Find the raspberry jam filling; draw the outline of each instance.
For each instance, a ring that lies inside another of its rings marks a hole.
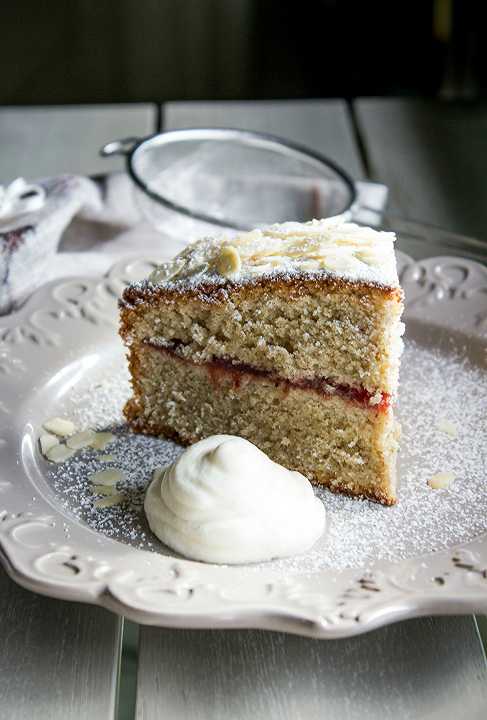
[[[340,383],[336,383],[333,379],[323,377],[303,378],[296,380],[290,380],[277,375],[268,370],[262,369],[249,364],[214,357],[210,362],[197,363],[188,358],[182,356],[176,351],[184,343],[175,343],[163,345],[147,339],[144,344],[162,353],[175,357],[184,362],[205,367],[212,381],[217,384],[223,379],[231,379],[234,387],[238,389],[242,384],[246,375],[268,379],[276,385],[288,390],[294,388],[313,391],[323,396],[338,396],[349,401],[379,412],[385,412],[391,404],[391,397],[389,393],[383,392],[374,393],[361,386],[355,387]]]

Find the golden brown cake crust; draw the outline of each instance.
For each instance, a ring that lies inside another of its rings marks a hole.
[[[350,280],[326,274],[313,274],[277,275],[261,276],[249,282],[241,283],[228,280],[223,284],[208,282],[202,282],[196,285],[154,285],[147,283],[129,285],[123,292],[120,304],[122,315],[122,331],[123,333],[124,314],[128,311],[137,309],[140,304],[155,305],[193,299],[206,303],[219,304],[227,301],[229,293],[244,298],[258,297],[262,291],[286,289],[290,295],[298,296],[322,289],[329,293],[359,294],[378,295],[384,299],[397,299],[398,303],[403,301],[403,292],[401,288],[381,285],[357,280]]]

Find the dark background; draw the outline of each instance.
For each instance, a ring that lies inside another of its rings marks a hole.
[[[487,2],[471,0],[397,0],[379,1],[353,0],[97,0],[0,0],[0,105],[182,100],[187,99],[235,99],[382,96],[404,95],[474,100],[485,95],[487,84],[485,39],[487,15]]]

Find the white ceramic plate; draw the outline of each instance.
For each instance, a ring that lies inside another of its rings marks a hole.
[[[244,568],[207,565],[139,549],[99,534],[69,513],[47,479],[50,467],[40,456],[36,443],[40,426],[46,418],[62,412],[77,386],[103,367],[110,353],[121,353],[116,333],[117,299],[126,283],[145,276],[154,263],[149,261],[118,263],[103,280],[72,279],[56,282],[40,289],[18,313],[0,320],[0,557],[9,574],[24,587],[52,596],[102,605],[141,623],[181,627],[254,627],[328,638],[354,635],[398,619],[428,614],[487,612],[487,537],[483,531],[461,545],[395,562],[380,560],[368,568],[328,569],[317,572],[282,575],[269,563],[251,572]],[[432,258],[416,263],[402,254],[400,258],[401,280],[407,296],[406,320],[419,342],[442,347],[452,337],[477,368],[485,368],[487,345],[487,270],[474,262],[456,258]],[[487,518],[487,487],[484,500]]]

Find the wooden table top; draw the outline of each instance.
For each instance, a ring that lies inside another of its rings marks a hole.
[[[32,715],[38,720],[97,720],[120,719],[265,720],[361,719],[484,718],[487,714],[487,678],[485,657],[476,621],[472,616],[417,619],[399,623],[350,640],[320,641],[257,631],[181,631],[135,626],[102,609],[45,598],[20,589],[0,569],[0,706],[5,720],[24,720]],[[0,108],[0,183],[22,176],[28,179],[65,172],[92,174],[122,167],[120,159],[101,160],[97,149],[111,138],[147,135],[159,129],[206,125],[235,126],[275,133],[321,151],[345,167],[353,177],[375,179],[389,185],[391,207],[404,216],[438,224],[461,233],[487,238],[487,189],[483,174],[487,159],[482,151],[487,120],[487,109],[392,99],[363,99],[352,106],[341,100],[315,101],[169,103],[160,108],[150,104],[70,107]]]

